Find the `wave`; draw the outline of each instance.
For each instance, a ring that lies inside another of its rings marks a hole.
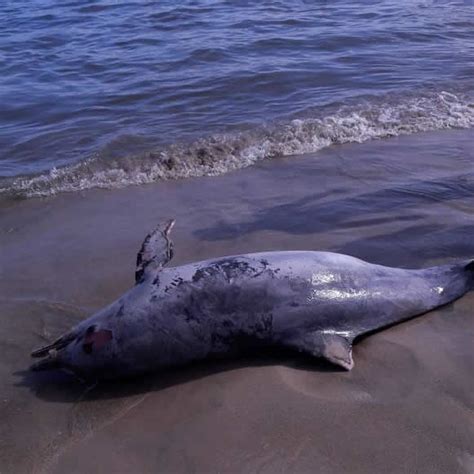
[[[53,169],[40,175],[19,177],[0,183],[0,194],[10,197],[36,197],[53,195],[57,193],[79,191],[94,188],[113,188],[150,183],[160,180],[204,176],[214,176],[251,165],[261,160],[285,156],[312,153],[334,144],[365,141],[421,132],[445,129],[474,127],[474,104],[468,96],[443,91],[428,93],[422,96],[409,96],[374,98],[355,104],[320,110],[309,117],[294,119],[284,123],[279,123],[244,132],[213,135],[190,143],[179,143],[144,153],[113,159],[97,156],[73,165]]]

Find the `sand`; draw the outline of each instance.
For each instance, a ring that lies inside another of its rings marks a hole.
[[[85,386],[64,373],[28,373],[29,352],[120,295],[133,284],[135,255],[146,232],[159,220],[175,216],[175,264],[217,256],[262,250],[309,249],[339,251],[382,264],[416,268],[474,256],[474,143],[472,131],[448,131],[331,148],[318,154],[271,161],[220,177],[192,179],[110,191],[97,190],[38,200],[0,202],[0,473],[206,472],[429,473],[473,473],[474,465],[474,292],[447,306],[364,339],[354,349],[355,369],[348,373],[314,360],[291,353],[271,354],[231,361],[202,363],[133,381]]]

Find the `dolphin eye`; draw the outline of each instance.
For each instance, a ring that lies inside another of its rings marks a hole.
[[[86,354],[91,354],[94,349],[100,349],[105,345],[112,339],[113,335],[112,331],[103,329],[96,331],[96,326],[93,325],[88,327],[85,333],[84,342],[82,346],[83,350]]]
[[[93,333],[95,329],[95,327],[96,326],[92,325],[88,327],[86,331],[86,335],[89,335]]]

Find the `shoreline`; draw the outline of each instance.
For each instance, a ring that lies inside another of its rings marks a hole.
[[[472,105],[472,93],[465,91],[456,93],[441,89],[431,90],[359,97],[336,104],[329,104],[319,109],[272,122],[208,135],[134,152],[124,152],[121,147],[127,148],[119,139],[115,146],[106,146],[107,151],[100,151],[82,160],[41,170],[31,175],[0,177],[0,199],[43,197],[52,196],[66,192],[82,192],[92,189],[118,189],[130,186],[148,184],[161,181],[221,175],[251,166],[263,161],[306,154],[314,154],[331,147],[351,143],[358,143],[423,133],[450,130],[465,130],[474,127],[474,109]]]

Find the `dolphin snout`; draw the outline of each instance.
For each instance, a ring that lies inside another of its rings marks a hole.
[[[64,348],[65,348],[72,342],[76,340],[78,335],[73,331],[62,336],[51,344],[47,345],[31,352],[31,356],[34,358],[41,358],[43,359],[31,365],[30,369],[34,371],[52,370],[64,367],[64,363],[61,360],[60,354]]]
[[[46,357],[38,361],[31,365],[30,369],[33,371],[40,371],[58,369],[64,366],[58,356],[58,351],[55,349],[50,349]]]
[[[71,369],[76,366],[80,367],[84,361],[76,357],[81,354],[90,360],[86,361],[86,365],[99,363],[93,357],[98,356],[100,360],[104,346],[105,348],[113,338],[113,333],[111,330],[102,328],[97,324],[91,324],[85,329],[76,328],[70,332],[62,336],[51,344],[45,346],[33,351],[30,356],[42,359],[31,365],[30,370],[37,371],[60,369]],[[74,353],[70,353],[67,348],[72,344],[76,345]]]
[[[35,358],[44,357],[50,354],[52,350],[57,351],[64,348],[77,338],[77,335],[74,331],[69,333],[62,336],[51,344],[42,347],[31,352],[31,356]]]

